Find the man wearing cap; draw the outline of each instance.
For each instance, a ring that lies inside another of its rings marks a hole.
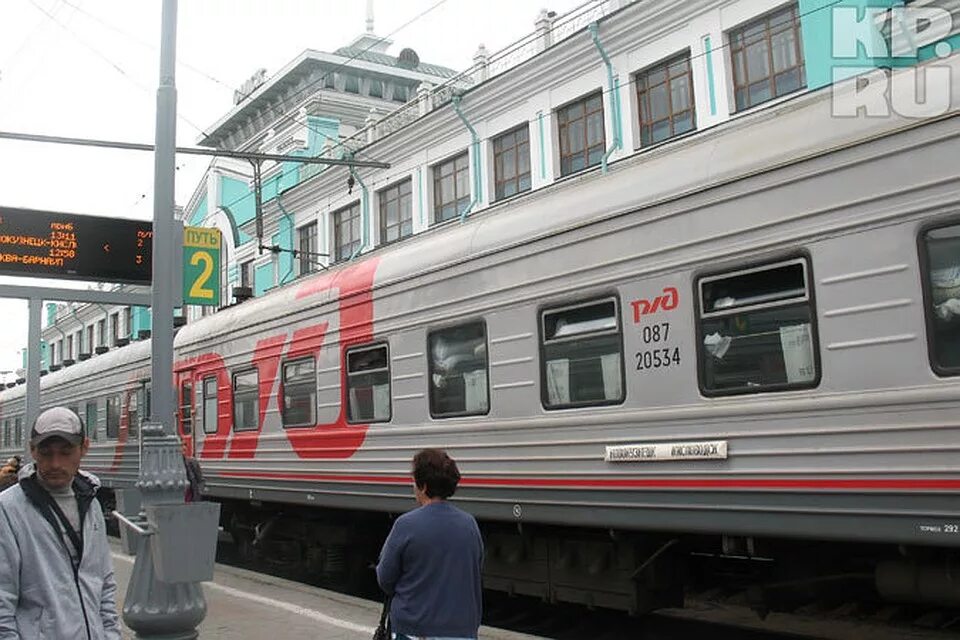
[[[80,418],[71,410],[57,406],[41,413],[31,430],[30,449],[35,462],[21,469],[19,484],[0,494],[0,640],[64,639],[117,640],[121,637],[115,602],[116,587],[102,511],[95,497],[100,482],[93,476],[78,469],[89,445]]]

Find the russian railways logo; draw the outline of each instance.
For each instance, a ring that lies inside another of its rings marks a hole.
[[[925,58],[948,58],[954,51],[949,39],[955,31],[954,19],[949,11],[939,7],[893,6],[887,5],[861,8],[851,6],[835,7],[831,10],[833,40],[831,53],[834,61],[832,103],[833,115],[841,117],[859,117],[861,110],[866,117],[889,117],[891,113],[910,118],[926,118],[945,114],[951,109],[953,72],[950,64],[938,64],[934,61],[916,64]],[[841,81],[854,76],[854,80],[848,84]]]
[[[674,287],[665,287],[661,295],[656,296],[652,299],[640,299],[631,301],[630,303],[633,310],[633,322],[638,324],[643,316],[657,313],[659,311],[670,311],[678,307],[679,301],[679,297],[678,290]]]

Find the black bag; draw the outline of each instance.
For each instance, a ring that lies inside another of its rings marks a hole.
[[[392,636],[389,614],[390,606],[392,597],[386,595],[379,623],[373,635],[373,640],[391,640]]]

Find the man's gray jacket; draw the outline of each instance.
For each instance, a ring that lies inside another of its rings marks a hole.
[[[32,468],[25,468],[18,484],[0,493],[0,640],[120,640],[121,634],[116,609],[116,586],[102,511],[94,496],[100,484],[94,476],[80,472],[72,483],[81,515],[80,541],[82,548],[79,565],[75,567],[68,546],[73,544],[69,536],[63,534],[49,496],[39,485]]]

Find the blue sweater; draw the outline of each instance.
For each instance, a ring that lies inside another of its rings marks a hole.
[[[378,583],[386,593],[393,594],[390,615],[394,632],[417,636],[476,638],[480,624],[482,608],[481,593],[481,578],[483,558],[483,544],[476,521],[472,516],[444,501],[428,504],[400,516],[395,522],[382,550],[377,570]]]

